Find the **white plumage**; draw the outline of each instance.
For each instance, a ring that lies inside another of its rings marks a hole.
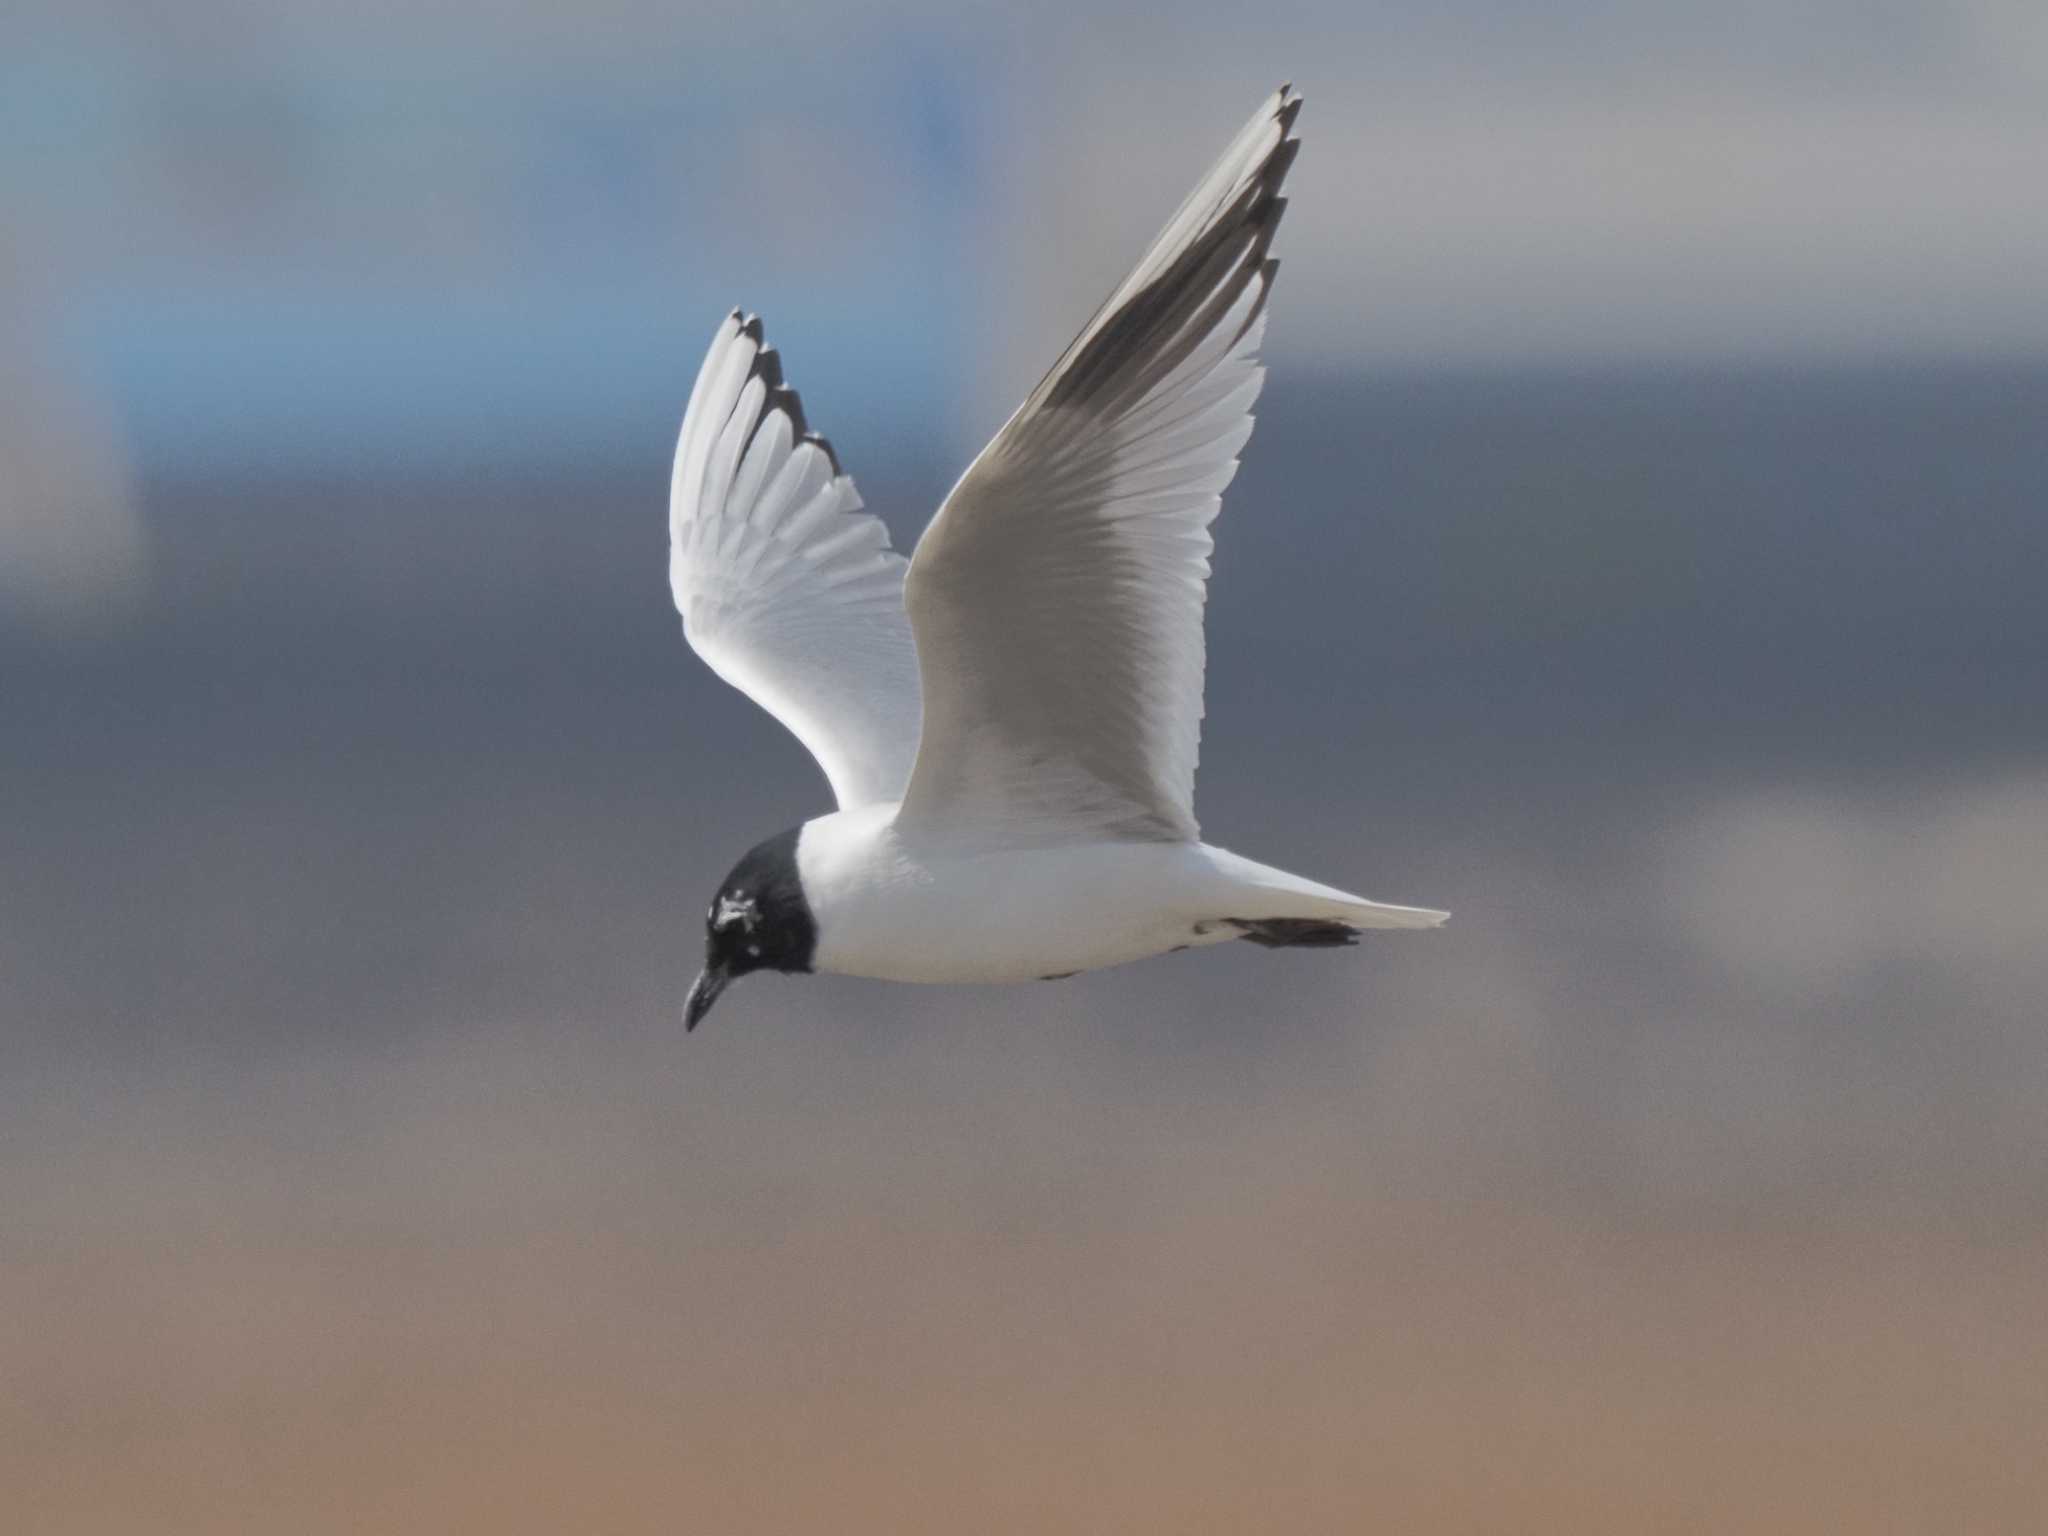
[[[1213,521],[1251,431],[1282,184],[1299,144],[1290,133],[1301,99],[1283,86],[1240,132],[1126,278],[957,483],[906,564],[804,417],[756,320],[731,315],[714,336],[681,426],[671,493],[671,585],[691,643],[708,663],[794,732],[822,765],[841,809],[749,854],[720,895],[730,923],[710,930],[711,957],[690,1004],[693,1023],[731,973],[756,968],[823,969],[912,981],[1011,980],[1091,969],[1190,944],[1247,936],[1272,945],[1347,943],[1357,929],[1435,927],[1445,913],[1374,903],[1202,844],[1193,806],[1204,671],[1203,609]]]

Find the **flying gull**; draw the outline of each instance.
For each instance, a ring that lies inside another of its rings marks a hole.
[[[1283,86],[1242,129],[1129,274],[955,485],[906,561],[806,418],[758,319],[734,313],[718,327],[688,402],[673,464],[669,579],[689,643],[713,670],[788,727],[820,764],[839,807],[755,845],[719,885],[706,918],[706,959],[684,1008],[693,1029],[733,979],[754,971],[828,972],[909,982],[992,983],[1063,977],[1185,947],[1242,939],[1271,947],[1351,945],[1361,930],[1435,928],[1447,913],[1371,901],[1203,843],[1193,809],[1204,672],[1203,610],[1213,522],[1251,430],[1263,373],[1258,357],[1300,96]]]

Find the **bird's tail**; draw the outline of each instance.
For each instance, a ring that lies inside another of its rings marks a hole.
[[[1245,939],[1270,947],[1325,947],[1354,943],[1359,932],[1370,930],[1417,930],[1439,927],[1450,915],[1440,910],[1378,903],[1212,847],[1211,856],[1231,878],[1231,901],[1238,909],[1223,914],[1223,921]]]

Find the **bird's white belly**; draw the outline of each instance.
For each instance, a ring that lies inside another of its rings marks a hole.
[[[903,844],[886,825],[835,826],[866,814],[853,811],[807,824],[799,852],[803,883],[818,929],[815,970],[908,982],[983,983],[1039,979],[1115,965],[1184,946],[1236,937],[1214,923],[1226,885],[1206,848],[1191,844],[1115,843],[1018,850],[959,852]]]

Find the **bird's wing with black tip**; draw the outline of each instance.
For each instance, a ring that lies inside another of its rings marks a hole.
[[[763,343],[760,320],[733,312],[716,332],[690,398],[676,448],[670,500],[670,582],[691,645],[719,676],[748,695],[797,736],[822,767],[841,809],[901,798],[919,739],[921,710],[915,647],[902,599],[906,559],[891,548],[885,525],[868,513],[825,439],[809,432],[798,397],[783,381],[778,354]]]
[[[1290,134],[1301,99],[1283,86],[1244,127],[1126,278],[956,485],[914,552],[906,593],[923,673],[925,733],[900,821],[994,832],[1008,839],[1081,835],[1179,839],[1197,836],[1192,797],[1202,711],[1204,597],[1212,543],[1208,529],[1249,435],[1263,371],[1256,357],[1275,263],[1268,251],[1285,203],[1279,191],[1299,144]]]

